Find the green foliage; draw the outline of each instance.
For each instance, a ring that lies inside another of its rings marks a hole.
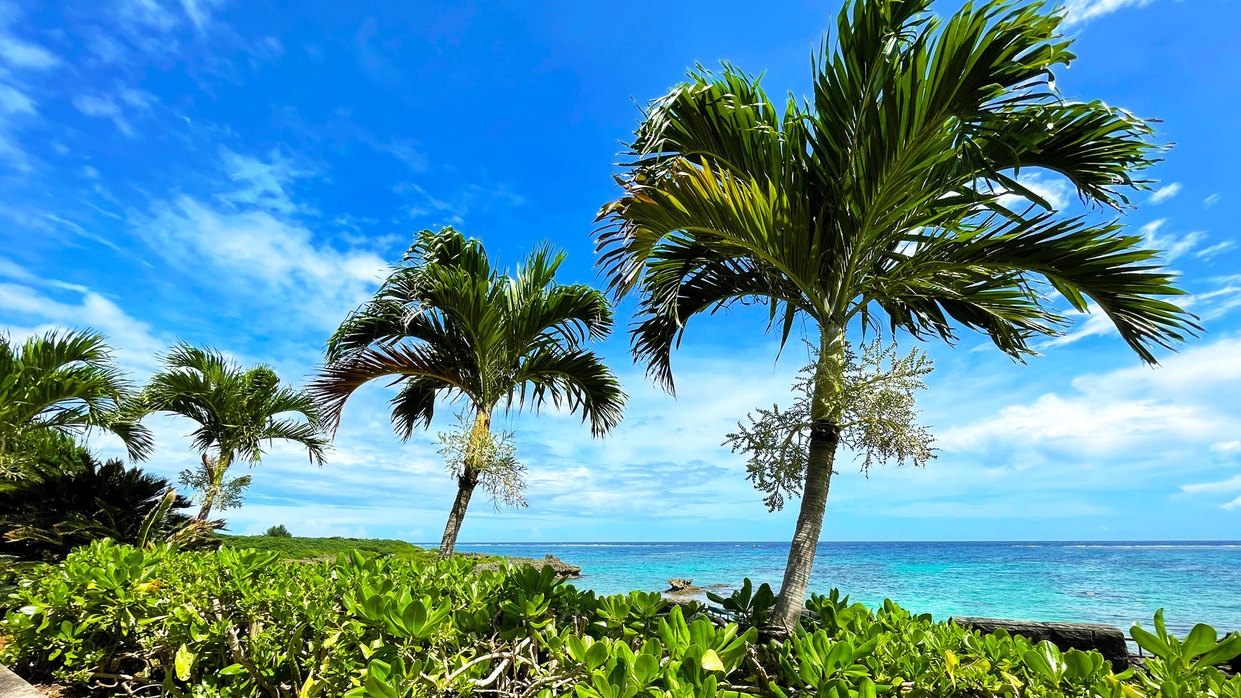
[[[288,538],[292,538],[291,534],[283,524],[278,524],[268,528],[264,535],[269,537]]]
[[[1241,634],[1234,633],[1219,641],[1215,628],[1204,624],[1195,625],[1184,639],[1179,639],[1167,633],[1161,608],[1154,616],[1155,633],[1151,633],[1135,623],[1130,632],[1132,639],[1144,650],[1154,655],[1145,662],[1150,673],[1143,676],[1144,682],[1153,690],[1157,688],[1162,698],[1178,698],[1205,695],[1215,695],[1241,698],[1241,674],[1228,679],[1215,667],[1241,655]]]
[[[749,578],[745,578],[741,587],[733,592],[729,597],[725,598],[711,592],[705,592],[708,599],[718,604],[742,625],[760,627],[766,626],[768,620],[768,613],[776,602],[776,597],[767,583],[761,584],[756,593],[752,588],[752,583]]]
[[[25,477],[0,489],[0,553],[26,560],[51,560],[63,558],[73,548],[101,538],[140,545],[173,537],[183,530],[189,518],[176,510],[190,506],[190,502],[176,493],[166,480],[114,459],[101,463],[87,451],[75,445],[66,437],[59,437],[65,442],[61,451],[39,454],[37,459],[27,462]]]
[[[408,439],[417,428],[430,426],[438,399],[465,399],[475,423],[441,436],[448,468],[457,476],[460,494],[469,494],[481,480],[496,504],[524,505],[522,467],[515,459],[511,435],[490,436],[494,411],[553,405],[579,414],[597,437],[619,424],[627,398],[616,376],[588,346],[607,337],[613,325],[612,309],[603,293],[586,285],[557,283],[555,276],[566,255],[545,244],[536,247],[511,275],[495,265],[480,242],[448,227],[418,232],[402,263],[394,269],[370,301],[349,315],[328,341],[326,364],[310,388],[323,406],[330,426],[338,425],[345,403],[361,385],[384,378],[400,388],[391,402],[391,419],[401,439]],[[449,515],[441,545],[441,554],[451,554],[470,498],[460,496]]]
[[[15,478],[23,473],[29,452],[38,452],[46,436],[75,437],[94,429],[112,432],[125,442],[131,458],[140,459],[148,455],[154,445],[150,432],[139,424],[129,403],[130,384],[111,358],[111,353],[102,336],[91,332],[57,332],[53,331],[18,344],[0,334],[0,478]]]
[[[167,544],[142,550],[99,540],[56,565],[22,570],[0,629],[10,640],[0,653],[0,661],[31,677],[48,677],[93,688],[98,695],[146,691],[165,695],[387,698],[448,695],[567,696],[582,698],[800,697],[875,698],[879,696],[1055,698],[1241,698],[1241,682],[1210,666],[1241,651],[1236,635],[1220,642],[1208,626],[1198,626],[1183,641],[1168,635],[1158,614],[1155,634],[1136,632],[1134,637],[1157,656],[1148,659],[1149,674],[1131,670],[1116,674],[1097,652],[1060,649],[1000,631],[986,635],[908,612],[889,600],[873,611],[836,593],[813,597],[802,625],[789,640],[759,642],[758,628],[714,620],[644,592],[598,597],[558,581],[550,567],[474,571],[474,560],[416,561],[351,552],[334,559],[288,565],[280,552],[224,547],[212,552],[182,552]],[[725,600],[754,618],[762,589]]]
[[[404,541],[380,539],[361,539],[337,537],[322,538],[306,537],[278,537],[267,534],[256,536],[221,535],[217,536],[223,547],[238,549],[251,549],[281,553],[282,557],[293,560],[308,560],[334,558],[343,554],[350,554],[356,551],[367,557],[379,555],[411,560],[424,561],[434,558],[434,553]]]
[[[153,376],[140,396],[142,410],[185,417],[198,425],[191,435],[194,447],[201,453],[201,466],[181,473],[182,482],[192,486],[203,494],[198,519],[206,520],[213,507],[238,506],[242,492],[249,483],[249,477],[226,479],[227,470],[237,458],[252,465],[258,464],[273,440],[291,441],[304,447],[312,463],[322,465],[328,445],[318,405],[305,391],[284,386],[272,368],[262,365],[245,369],[219,352],[182,343],[175,346],[162,358],[163,368]]]

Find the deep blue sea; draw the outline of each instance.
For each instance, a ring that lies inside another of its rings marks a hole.
[[[1199,621],[1211,624],[1221,631],[1241,630],[1241,542],[870,542],[862,543],[820,543],[810,591],[823,593],[834,587],[872,608],[888,597],[910,610],[943,619],[953,614],[1050,621],[1101,622],[1127,629],[1136,620],[1149,629],[1154,612],[1162,606],[1170,628],[1183,632]],[[788,543],[521,543],[459,544],[457,550],[539,558],[548,553],[581,567],[583,576],[572,583],[604,594],[633,590],[664,590],[670,577],[691,577],[696,585],[726,593],[747,577],[778,590],[788,550]]]

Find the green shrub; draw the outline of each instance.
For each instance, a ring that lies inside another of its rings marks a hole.
[[[0,486],[0,555],[8,555],[24,560],[55,560],[63,558],[74,548],[103,537],[138,544],[145,540],[164,540],[184,529],[191,519],[177,510],[191,506],[189,501],[173,492],[170,483],[162,478],[116,459],[101,462],[85,449],[62,436],[59,449],[41,452],[29,462],[23,479]],[[166,496],[173,499],[165,506],[160,506]]]
[[[279,524],[268,528],[264,535],[269,537],[286,538],[292,538],[291,534],[283,524]]]
[[[669,607],[659,595],[637,592],[600,598],[557,580],[551,569],[511,568],[475,571],[475,560],[421,561],[353,552],[334,561],[286,562],[278,552],[222,548],[212,552],[181,552],[167,545],[144,550],[100,540],[71,554],[62,564],[42,566],[18,585],[0,629],[9,639],[0,660],[32,679],[49,677],[89,687],[101,695],[143,695],[398,698],[447,695],[574,696],[580,698],[815,696],[834,698],[965,696],[1120,698],[1203,696],[1241,698],[1241,678],[1229,679],[1207,663],[1227,660],[1241,640],[1216,641],[1213,631],[1196,629],[1182,642],[1166,634],[1159,616],[1153,642],[1136,629],[1134,637],[1159,651],[1149,674],[1115,673],[1097,652],[1061,651],[1001,632],[985,635],[910,613],[890,601],[874,611],[835,594],[812,599],[813,616],[789,640],[760,642],[757,628],[711,620],[698,605]],[[742,603],[734,604],[750,614],[765,603]]]

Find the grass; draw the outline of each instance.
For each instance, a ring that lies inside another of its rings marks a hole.
[[[422,562],[432,562],[436,556],[436,551],[422,548],[400,540],[382,539],[290,537],[225,535],[221,534],[222,546],[238,549],[252,549],[277,552],[289,559],[305,560],[333,558],[340,554],[357,550],[369,556],[381,555]]]

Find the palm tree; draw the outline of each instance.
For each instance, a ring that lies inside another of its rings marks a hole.
[[[1182,293],[1139,236],[1124,234],[1120,224],[1064,216],[1018,178],[1019,172],[1045,170],[1065,178],[1089,207],[1119,210],[1129,204],[1125,191],[1148,186],[1134,174],[1155,162],[1157,152],[1148,123],[1120,109],[1065,99],[1056,91],[1051,70],[1071,60],[1070,41],[1057,32],[1063,17],[1035,4],[998,2],[966,6],[947,20],[929,14],[930,0],[857,0],[839,14],[837,36],[813,61],[813,98],[803,103],[790,97],[781,115],[755,79],[727,65],[721,75],[699,69],[644,111],[621,183],[624,195],[600,210],[600,264],[618,298],[636,289],[641,297],[631,346],[655,380],[672,390],[670,356],[690,317],[741,301],[764,304],[784,343],[801,319],[817,349],[803,495],[772,630],[791,632],[804,601],[821,528],[840,431],[840,394],[848,328],[865,333],[887,330],[953,342],[960,327],[985,332],[999,349],[1017,359],[1035,354],[1034,338],[1056,334],[1068,321],[1061,304],[1080,312],[1104,312],[1140,359],[1155,364],[1154,347],[1169,347],[1200,330],[1193,317],[1161,297]]]
[[[141,398],[147,411],[183,416],[200,425],[192,434],[194,447],[201,453],[202,464],[198,479],[203,483],[203,496],[197,520],[206,521],[217,499],[230,489],[225,477],[230,466],[239,459],[257,466],[264,454],[264,444],[277,440],[293,441],[305,447],[311,462],[322,465],[329,440],[323,435],[321,415],[316,403],[307,392],[283,386],[275,372],[265,365],[244,369],[215,350],[198,348],[182,343],[174,347],[163,359],[163,369],[154,375]]]
[[[111,352],[102,335],[87,331],[51,331],[39,336],[33,336],[18,344],[0,335],[0,474],[19,472],[27,445],[36,450],[37,444],[28,443],[50,433],[75,437],[94,429],[110,432],[122,438],[132,459],[143,459],[150,453],[153,443],[150,432],[139,423],[127,405],[130,395],[130,385],[112,359]]]
[[[327,343],[327,364],[310,389],[318,396],[332,425],[337,426],[346,401],[358,387],[372,380],[389,377],[401,388],[391,401],[391,417],[398,435],[406,441],[418,426],[430,426],[437,397],[464,398],[473,414],[468,452],[458,476],[458,491],[444,530],[439,556],[450,556],[474,489],[487,465],[481,452],[491,438],[491,421],[497,407],[540,407],[549,402],[581,414],[595,436],[603,435],[620,421],[626,397],[615,375],[597,355],[583,347],[588,340],[602,340],[612,328],[612,310],[603,294],[587,285],[558,285],[553,278],[565,255],[542,245],[529,255],[511,278],[493,267],[481,243],[447,227],[438,232],[422,231],[403,259],[368,303],[349,316]]]

